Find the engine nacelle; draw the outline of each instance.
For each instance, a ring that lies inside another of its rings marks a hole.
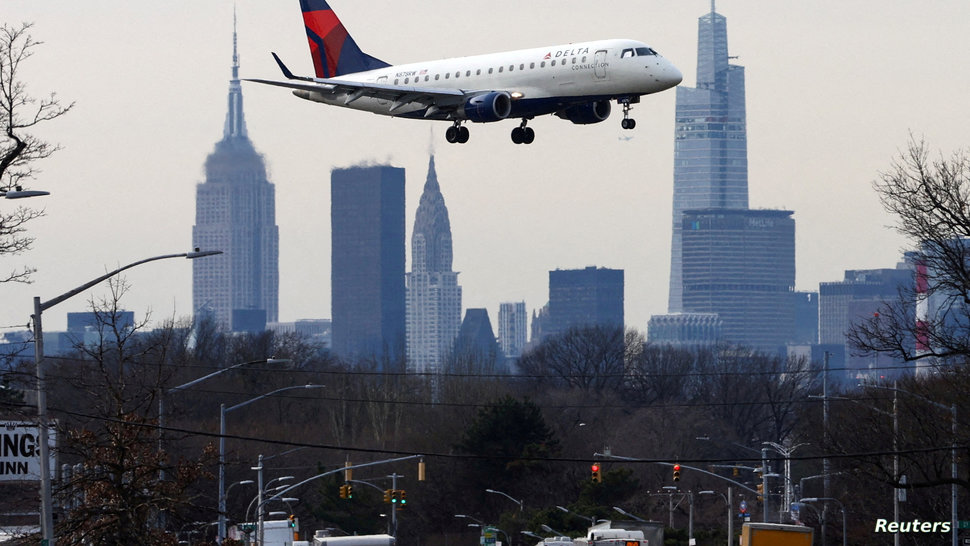
[[[511,100],[511,96],[506,92],[491,92],[470,98],[464,105],[462,109],[462,114],[464,118],[474,122],[495,122],[505,119],[510,115],[512,107]]]
[[[605,120],[610,116],[611,110],[611,103],[606,99],[601,101],[596,101],[570,107],[556,114],[560,117],[568,120],[575,124],[592,124],[601,122]]]

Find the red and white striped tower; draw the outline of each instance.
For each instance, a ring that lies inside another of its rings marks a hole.
[[[928,357],[919,358],[931,352],[929,322],[929,286],[927,265],[920,257],[916,262],[915,286],[916,292],[916,316],[915,342],[916,368],[915,373],[919,375],[927,371],[931,363]]]

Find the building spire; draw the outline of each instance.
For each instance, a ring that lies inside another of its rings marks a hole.
[[[239,57],[238,52],[236,8],[234,4],[233,19],[233,50],[230,86],[228,100],[228,109],[224,129],[224,140],[237,138],[248,139],[243,112],[242,94],[239,76]]]

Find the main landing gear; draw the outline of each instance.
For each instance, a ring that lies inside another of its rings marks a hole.
[[[522,122],[520,126],[512,130],[511,137],[512,142],[516,144],[531,144],[535,138],[535,133],[533,129],[526,126],[529,119],[523,118]]]
[[[470,133],[467,127],[462,126],[460,121],[455,121],[454,125],[450,127],[446,130],[446,140],[450,143],[460,143],[462,144],[468,142]]]
[[[636,120],[628,117],[631,109],[632,109],[631,104],[629,100],[621,101],[623,105],[623,118],[621,122],[621,128],[627,130],[631,130],[635,128],[636,124]]]

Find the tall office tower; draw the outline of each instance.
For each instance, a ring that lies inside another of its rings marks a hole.
[[[263,158],[254,148],[248,136],[243,113],[242,92],[238,75],[239,65],[234,30],[232,75],[228,97],[228,107],[223,136],[205,162],[205,181],[196,187],[196,223],[193,229],[193,247],[205,250],[222,250],[225,254],[193,261],[193,304],[195,315],[211,317],[222,329],[241,330],[263,329],[266,322],[275,322],[278,318],[279,278],[279,243],[278,228],[275,223],[275,187],[268,181]],[[235,323],[246,320],[246,325]]]
[[[682,218],[684,210],[710,208],[747,209],[748,201],[745,96],[744,67],[729,64],[727,40],[726,19],[715,12],[713,2],[711,12],[699,18],[697,81],[695,89],[679,85],[676,90],[676,105],[671,266],[668,312],[673,313],[687,310],[683,305]]]
[[[331,172],[332,350],[338,356],[349,359],[374,359],[380,365],[386,362],[396,366],[405,356],[405,170],[390,166],[337,168]]]
[[[444,361],[452,349],[461,324],[461,287],[457,284],[458,273],[452,270],[452,241],[449,217],[437,178],[433,155],[430,159],[427,178],[416,214],[411,241],[412,261],[412,270],[407,276],[406,296],[407,370],[412,373],[438,373],[443,371]]]
[[[572,327],[595,326],[624,326],[624,270],[590,267],[584,269],[570,270],[557,270],[549,272],[549,329],[542,332],[544,337],[561,334]]]
[[[503,355],[508,359],[518,358],[522,353],[525,347],[527,339],[527,316],[525,302],[508,302],[500,304],[499,315],[499,342]]]
[[[727,342],[762,350],[775,351],[793,339],[795,331],[794,301],[793,296],[795,277],[795,225],[792,211],[777,210],[700,209],[683,211],[683,307],[689,313],[717,313],[722,321],[721,336]]]

